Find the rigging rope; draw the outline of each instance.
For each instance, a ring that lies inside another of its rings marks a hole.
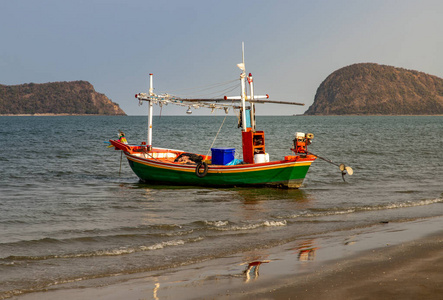
[[[205,90],[221,86],[233,83],[234,82],[238,82],[239,79],[235,79],[235,80],[226,81],[226,82],[217,83],[209,85],[202,86],[190,88],[187,88],[182,90],[183,92],[187,91],[198,90]]]
[[[225,117],[215,137],[211,145],[208,150],[208,151],[206,155],[206,159],[208,157],[212,147],[213,147],[214,144],[221,130],[226,119],[228,115],[227,112],[225,116]]]
[[[222,92],[215,97],[215,98],[219,98],[225,96],[227,94],[228,94],[236,89],[238,89],[239,88],[237,84],[235,86],[231,86],[226,89],[222,91],[220,91]]]
[[[198,88],[192,88],[184,89],[180,91],[175,91],[170,94],[179,95],[183,95],[183,94],[187,95],[194,94],[193,96],[202,95],[210,95],[223,93],[226,90],[231,90],[234,85],[231,84],[235,82],[238,83],[238,79],[234,79],[236,80],[233,80],[221,83],[205,86]],[[215,91],[209,92],[213,90],[217,88],[224,88]],[[181,98],[193,98],[191,97],[185,97],[181,96]],[[234,87],[239,87],[236,83]],[[223,87],[227,85],[229,84],[229,86],[227,87]]]
[[[195,93],[191,95],[189,94],[185,96],[181,95],[180,98],[186,98],[190,99],[195,98],[214,98],[221,97],[227,94],[227,93],[239,88],[237,83],[236,84],[225,87],[225,88],[212,91],[205,91],[207,92],[202,91],[201,93]]]

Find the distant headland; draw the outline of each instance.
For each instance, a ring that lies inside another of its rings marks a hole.
[[[314,102],[305,113],[305,115],[443,115],[443,79],[421,72],[372,63],[359,63],[342,68],[332,73],[320,84],[315,96]]]
[[[96,92],[92,84],[86,81],[73,81],[71,82],[53,82],[40,84],[30,83],[18,85],[0,85],[0,115],[33,115],[37,116],[56,115],[126,115],[126,113],[120,108],[118,104],[113,102],[103,94]]]

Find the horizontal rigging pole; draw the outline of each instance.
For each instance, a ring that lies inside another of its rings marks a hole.
[[[215,103],[228,102],[230,103],[235,102],[240,102],[240,99],[226,99],[223,98],[219,99],[181,99],[182,101],[191,102],[217,102]],[[253,99],[255,100],[246,99],[246,101],[256,103],[265,103],[276,104],[297,105],[304,106],[305,104],[304,103],[300,103],[287,101],[281,101],[267,100]]]
[[[140,100],[151,101],[149,100],[160,101],[165,101],[170,100],[185,103],[203,103],[207,102],[218,103],[229,103],[240,102],[240,99],[232,98],[224,97],[226,98],[210,99],[189,99],[172,97],[169,95],[162,96],[160,95],[156,97],[147,97],[141,94],[135,96]],[[257,99],[252,100],[247,98],[246,101],[254,103],[259,103],[261,104],[266,103],[275,104],[296,105],[303,106],[306,104],[302,103],[286,101],[265,100]]]
[[[264,103],[279,104],[294,105],[298,105],[302,106],[306,105],[304,103],[300,103],[287,101],[282,101],[264,100],[248,100],[249,102],[260,103]]]

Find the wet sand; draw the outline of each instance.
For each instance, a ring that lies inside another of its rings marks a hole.
[[[443,233],[431,237],[390,247],[375,249],[368,253],[362,254],[347,260],[339,260],[307,275],[292,278],[291,282],[277,288],[268,287],[268,290],[257,291],[249,291],[239,299],[382,299],[442,299],[443,295]]]
[[[41,299],[239,299],[442,299],[443,291],[443,217],[399,223],[385,223],[366,228],[361,228],[306,237],[278,247],[260,249],[223,258],[211,260],[175,269],[77,282],[56,286],[44,292],[31,293],[13,297],[20,300]]]

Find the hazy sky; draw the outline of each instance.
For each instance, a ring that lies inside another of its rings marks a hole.
[[[305,106],[258,105],[258,114],[301,114],[313,103],[317,87],[333,71],[353,63],[370,62],[417,70],[443,78],[443,1],[417,0],[380,1],[376,0],[322,1],[309,0],[277,1],[207,1],[87,0],[83,1],[37,0],[0,0],[0,84],[12,85],[32,82],[37,83],[60,81],[86,80],[93,84],[97,92],[104,93],[131,115],[146,115],[147,105],[139,106],[133,94],[148,90],[148,73],[154,73],[155,91],[177,93],[188,88],[201,87],[237,79],[241,71],[235,65],[241,62],[241,42],[245,42],[246,70],[254,75],[256,95],[268,93],[274,100],[304,102]],[[162,114],[183,114],[186,108],[168,106],[163,108]],[[197,114],[210,114],[206,109],[199,109]],[[236,90],[229,95],[239,95]]]

